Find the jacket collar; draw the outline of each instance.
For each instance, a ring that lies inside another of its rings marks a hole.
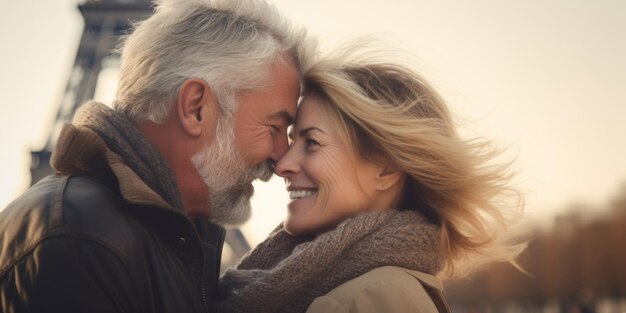
[[[443,291],[443,285],[440,279],[435,276],[422,272],[408,269],[404,268],[399,268],[401,269],[410,275],[414,277],[420,281],[422,283],[427,286],[435,289],[439,291]]]
[[[51,160],[52,166],[60,174],[86,175],[94,177],[109,185],[116,183],[123,199],[130,203],[147,206],[155,206],[179,213],[184,213],[179,209],[175,208],[166,201],[146,184],[126,163],[121,156],[110,150],[102,139],[92,129],[68,124],[62,130]]]

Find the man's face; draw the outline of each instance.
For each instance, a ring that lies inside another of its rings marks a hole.
[[[298,72],[291,62],[277,62],[271,67],[270,76],[266,79],[270,87],[261,92],[246,92],[239,99],[238,109],[234,116],[236,145],[247,165],[252,166],[270,160],[277,162],[286,152],[288,148],[287,127],[291,124],[295,117],[300,90],[300,85]]]
[[[244,93],[238,99],[237,110],[232,117],[224,116],[219,119],[215,134],[215,140],[200,153],[194,156],[192,160],[199,174],[207,185],[211,200],[211,208],[210,219],[215,223],[226,226],[232,226],[241,224],[248,220],[251,212],[250,199],[253,193],[252,181],[256,179],[269,180],[272,174],[271,162],[277,161],[288,149],[286,130],[294,117],[299,95],[299,78],[295,67],[289,63],[279,63],[272,66],[267,82],[269,87],[262,91]]]

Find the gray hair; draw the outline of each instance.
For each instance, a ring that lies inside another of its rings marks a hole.
[[[262,90],[269,71],[269,65],[275,62],[293,62],[302,74],[308,66],[305,61],[306,48],[304,29],[296,31],[275,7],[262,0],[159,0],[153,15],[145,21],[136,24],[132,33],[125,38],[120,46],[122,64],[114,108],[126,114],[135,122],[150,120],[160,124],[168,115],[170,106],[176,98],[180,87],[186,79],[193,77],[204,79],[216,94],[222,111],[232,115],[236,107],[235,95],[238,90]]]

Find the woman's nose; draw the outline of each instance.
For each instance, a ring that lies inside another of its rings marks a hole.
[[[299,167],[297,158],[293,145],[287,151],[278,161],[275,166],[274,169],[275,174],[281,177],[286,177],[297,172]]]

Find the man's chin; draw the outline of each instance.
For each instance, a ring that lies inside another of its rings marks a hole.
[[[211,212],[209,219],[210,221],[227,229],[237,228],[249,220],[251,216],[251,206],[250,199],[254,190],[252,184],[247,184],[244,188],[240,189],[237,196],[226,196],[218,197],[212,201]]]

